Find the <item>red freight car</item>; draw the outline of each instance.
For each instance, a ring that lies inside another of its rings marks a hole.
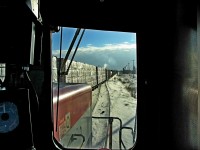
[[[58,91],[58,85],[56,84],[55,83],[53,90],[53,109],[54,131],[54,136],[58,142],[65,147],[72,148],[78,148],[91,147],[91,143],[92,123],[92,113],[91,109],[92,99],[92,90],[91,86],[84,84],[67,84],[59,85],[59,92]],[[59,94],[59,98],[57,95]],[[57,110],[58,107],[58,112]]]

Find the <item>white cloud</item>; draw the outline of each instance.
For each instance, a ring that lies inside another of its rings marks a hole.
[[[124,42],[124,44],[128,44],[128,42]]]
[[[60,57],[60,50],[53,50],[52,53],[53,57],[54,56]],[[65,56],[67,52],[67,50],[62,50],[62,54],[61,57],[65,57]]]
[[[100,52],[117,51],[135,51],[136,49],[136,44],[129,43],[127,42],[122,42],[124,43],[112,44],[105,44],[102,46],[95,46],[91,44],[89,44],[85,47],[79,47],[78,49],[78,53],[87,53]],[[58,56],[59,54],[59,50],[54,50],[53,53],[53,55]],[[68,50],[62,50],[62,57],[64,57],[67,51]]]
[[[78,49],[80,53],[81,52],[90,52],[103,51],[101,52],[106,51],[114,51],[118,50],[116,51],[120,50],[122,51],[127,50],[131,50],[136,49],[136,44],[125,43],[121,43],[119,44],[106,44],[100,47],[99,45],[99,47],[90,45],[89,47],[81,47]]]

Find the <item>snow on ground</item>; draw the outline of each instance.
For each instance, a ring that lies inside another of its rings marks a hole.
[[[106,147],[105,144],[105,140],[107,136],[107,131],[106,129],[108,125],[106,119],[93,119],[92,122],[92,132],[93,130],[92,146],[95,148],[99,148]],[[93,112],[92,116],[99,117],[109,117],[109,104],[108,97],[109,99],[108,92],[108,91],[106,87],[106,84],[102,84],[100,88],[98,99],[98,101],[93,111]]]
[[[108,117],[109,115],[109,108],[110,110],[110,116],[113,117],[117,117],[121,119],[122,121],[122,126],[125,127],[131,127],[134,131],[135,119],[136,107],[137,103],[136,96],[137,96],[136,92],[137,84],[136,75],[122,74],[120,75],[116,75],[111,78],[111,79],[101,86],[99,93],[99,99],[98,103],[97,103],[92,115],[98,117]],[[109,142],[105,143],[107,138],[107,134],[108,132],[107,127],[108,123],[106,119],[93,119],[93,147],[96,148],[100,148],[105,147],[109,148]],[[114,119],[113,123],[112,142],[112,149],[119,149],[119,129],[120,125],[118,120]],[[132,147],[134,143],[133,142],[133,136],[130,131],[131,130],[123,130],[122,134],[122,138],[124,145],[128,148]]]

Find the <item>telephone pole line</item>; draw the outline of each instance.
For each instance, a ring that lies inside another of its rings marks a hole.
[[[132,60],[133,62],[133,74],[137,73],[136,72],[134,62],[134,60]]]

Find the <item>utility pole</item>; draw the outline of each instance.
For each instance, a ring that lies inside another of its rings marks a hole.
[[[130,70],[130,66],[128,62],[127,70]]]
[[[137,73],[136,72],[134,64],[134,60],[132,60],[133,62],[133,74]]]
[[[123,68],[123,72],[124,74],[127,66],[127,65],[124,67]]]

